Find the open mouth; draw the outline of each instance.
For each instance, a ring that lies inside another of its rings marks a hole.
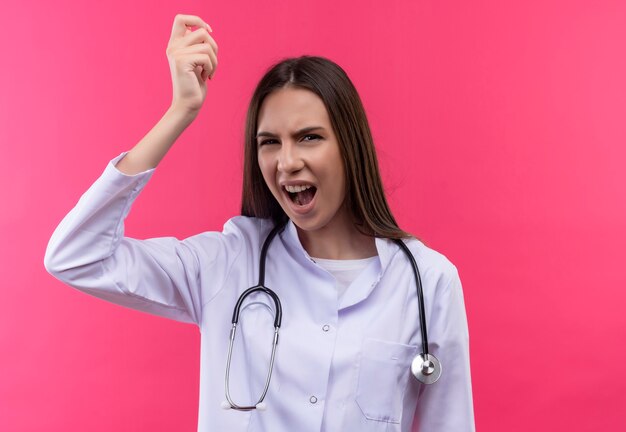
[[[313,199],[316,193],[317,187],[312,186],[305,190],[298,192],[290,192],[284,189],[286,193],[289,197],[293,203],[299,206],[305,206],[309,204]]]

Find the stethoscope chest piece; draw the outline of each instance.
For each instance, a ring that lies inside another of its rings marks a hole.
[[[425,384],[431,384],[437,381],[441,375],[442,370],[440,361],[432,354],[419,354],[414,357],[411,366],[411,371],[414,377],[419,381]]]

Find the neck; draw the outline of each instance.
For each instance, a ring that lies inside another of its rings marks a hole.
[[[306,231],[301,229],[296,225],[299,238],[304,248],[311,257],[340,260],[345,259],[362,259],[378,255],[374,237],[367,236],[359,232],[355,226],[352,218],[343,217],[341,218],[336,218],[330,223],[324,227],[314,231]]]

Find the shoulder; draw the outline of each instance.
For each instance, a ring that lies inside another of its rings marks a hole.
[[[221,231],[206,231],[187,238],[182,241],[199,253],[210,256],[204,258],[209,258],[226,253],[233,255],[237,255],[245,250],[256,249],[266,234],[272,228],[272,220],[238,215],[230,218],[225,222]]]
[[[436,284],[440,288],[448,286],[453,282],[459,280],[459,274],[457,268],[445,254],[426,245],[421,240],[414,238],[404,241],[410,251],[413,255],[419,268],[421,278]]]
[[[258,249],[274,226],[272,220],[268,219],[238,215],[231,218],[224,223],[222,234],[230,238],[232,242],[239,242],[242,246],[251,248],[255,250]]]
[[[261,218],[238,215],[230,218],[225,223],[223,227],[223,234],[232,234],[237,233],[246,236],[257,236],[270,230],[273,224],[271,220]]]

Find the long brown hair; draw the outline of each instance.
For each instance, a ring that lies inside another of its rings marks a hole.
[[[275,224],[285,224],[288,218],[264,181],[258,162],[256,133],[258,125],[258,114],[265,97],[274,91],[288,86],[309,90],[321,98],[327,110],[340,147],[346,175],[346,205],[357,221],[355,225],[360,232],[370,236],[392,238],[415,237],[399,228],[390,210],[384,193],[372,136],[363,106],[355,87],[343,69],[333,62],[323,57],[305,55],[300,57],[283,59],[269,68],[256,87],[249,105],[246,118],[242,201],[241,215],[272,219]]]

